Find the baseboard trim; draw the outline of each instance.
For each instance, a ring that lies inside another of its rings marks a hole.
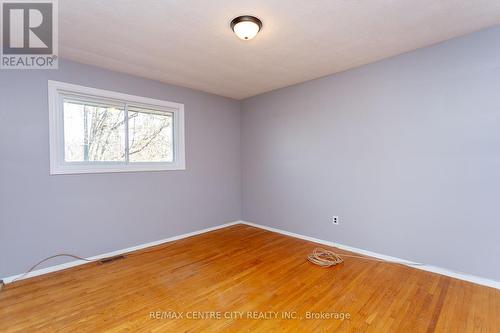
[[[207,228],[183,234],[174,236],[160,240],[147,243],[98,255],[86,258],[89,260],[97,260],[115,256],[132,252],[146,248],[194,236],[216,230],[228,227],[240,223],[239,221],[236,221]],[[0,279],[6,284],[12,283],[16,279],[20,278],[18,281],[66,269],[88,263],[87,261],[81,260],[72,261],[32,271],[21,279],[20,277],[24,274],[18,274]]]
[[[89,260],[96,260],[128,253],[154,246],[190,237],[235,225],[242,224],[296,238],[341,249],[348,251],[389,261],[395,261],[408,264],[410,267],[427,271],[490,287],[500,289],[500,282],[493,280],[468,274],[457,272],[447,269],[429,265],[411,266],[414,262],[399,258],[378,253],[342,244],[324,240],[291,232],[276,228],[240,220],[203,229],[143,244],[102,254],[86,258]],[[23,277],[22,280],[66,269],[88,263],[81,259],[36,270]],[[24,274],[19,274],[0,279],[6,284],[13,283],[11,282]]]
[[[468,274],[430,265],[420,264],[417,266],[410,266],[411,264],[415,264],[415,262],[374,252],[361,249],[354,247],[320,239],[295,233],[276,228],[245,221],[238,221],[237,223],[243,224],[281,234],[321,244],[364,255],[373,257],[384,260],[400,262],[414,268],[424,270],[430,272],[439,274],[466,281],[485,286],[500,289],[500,282],[490,279]]]

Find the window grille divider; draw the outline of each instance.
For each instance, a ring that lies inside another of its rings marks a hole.
[[[129,164],[129,120],[128,107],[128,103],[125,103],[124,109],[124,113],[125,129],[125,164]]]

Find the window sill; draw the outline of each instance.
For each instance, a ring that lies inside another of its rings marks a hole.
[[[70,165],[58,166],[51,168],[50,175],[77,174],[106,173],[115,173],[138,172],[146,172],[169,171],[176,171],[186,170],[185,165],[171,163],[165,164],[137,163],[138,164],[118,165],[91,165],[93,166],[85,165],[86,166],[78,165]]]

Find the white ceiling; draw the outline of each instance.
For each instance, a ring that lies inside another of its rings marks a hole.
[[[246,0],[60,0],[60,57],[233,98],[241,99],[268,91],[341,71],[442,41],[500,23],[500,0]],[[234,36],[229,27],[230,19],[243,14],[252,14],[262,19],[264,27],[255,40],[243,41]]]

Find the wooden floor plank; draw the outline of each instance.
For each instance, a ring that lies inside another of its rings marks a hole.
[[[329,268],[314,266],[305,259],[317,244],[244,225],[237,225],[131,253],[125,259],[106,264],[92,263],[10,284],[0,294],[0,332],[283,332],[500,332],[500,291],[494,289],[399,265],[346,257],[343,264]],[[332,316],[349,316],[349,319],[333,318],[306,318],[310,312]],[[164,317],[156,319],[150,316],[157,311],[163,314],[182,313],[183,318]],[[186,318],[188,314],[200,316],[210,312],[218,318]],[[341,254],[345,251],[333,249]],[[292,318],[284,318],[285,313]]]

